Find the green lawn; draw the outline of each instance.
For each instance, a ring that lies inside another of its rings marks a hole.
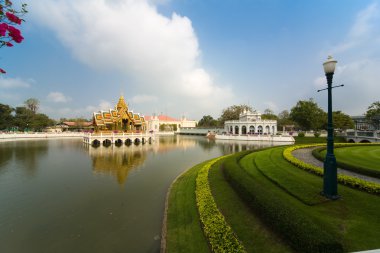
[[[325,200],[319,193],[322,185],[320,180],[315,180],[316,176],[305,171],[295,170],[293,165],[287,162],[282,156],[284,147],[278,147],[258,152],[254,161],[258,170],[266,177],[275,184],[307,205],[313,205],[324,202]]]
[[[213,197],[220,211],[240,241],[249,252],[350,252],[380,248],[380,196],[375,195],[339,185],[338,192],[341,196],[340,200],[332,201],[322,198],[319,194],[322,189],[322,178],[304,171],[287,162],[282,156],[283,146],[247,153],[240,153],[222,159],[212,166],[209,172],[209,181]],[[205,163],[203,163],[192,168],[174,183],[169,196],[169,205],[167,225],[167,252],[209,252],[207,240],[204,236],[198,215],[195,197],[195,181],[198,171]]]
[[[380,146],[360,146],[356,147],[345,147],[333,149],[338,162],[343,162],[350,165],[369,169],[374,170],[380,171]],[[325,150],[321,152],[324,157],[326,154],[326,150]]]
[[[199,169],[206,163],[202,163],[192,168],[176,180],[176,182],[172,185],[169,197],[167,217],[167,227],[166,248],[166,252],[201,253],[209,252],[208,244],[202,230],[196,205],[195,194],[195,182]]]
[[[333,150],[336,157],[338,167],[371,177],[380,178],[380,145],[368,144],[369,145],[352,144],[352,146],[342,147],[337,147]],[[326,155],[326,148],[322,147],[314,150],[313,153],[314,157],[322,161]]]
[[[255,215],[228,183],[225,179],[221,166],[223,162],[219,162],[213,166],[209,174],[209,179],[212,192],[218,207],[228,223],[234,230],[237,236],[248,252],[257,252],[280,253],[293,252],[291,248],[278,236],[277,236],[266,226],[262,222],[257,215]]]
[[[326,137],[300,137],[296,136],[294,137],[295,141],[295,144],[303,144],[320,143],[326,143]],[[345,138],[343,137],[336,137],[338,136],[334,137],[334,142],[337,143],[342,143],[346,142]]]

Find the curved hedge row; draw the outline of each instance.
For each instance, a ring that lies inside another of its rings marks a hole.
[[[343,161],[337,160],[337,164],[340,168],[354,172],[372,177],[380,178],[380,171],[367,168],[357,165],[347,163]],[[321,148],[314,149],[312,153],[315,158],[321,161],[324,161],[324,158],[321,153],[322,151],[326,150],[326,147],[319,147]],[[356,146],[359,144],[350,144],[352,145],[336,146],[336,148],[339,148]],[[363,146],[369,146],[368,144],[366,145],[360,145]]]
[[[249,207],[255,211],[262,219],[269,226],[278,234],[285,238],[297,252],[343,252],[343,246],[339,240],[335,235],[331,234],[310,219],[307,214],[291,204],[286,199],[282,198],[275,193],[272,188],[263,183],[262,179],[255,178],[246,172],[238,163],[234,157],[230,157],[224,162],[222,167],[227,180],[245,201]]]
[[[302,169],[310,172],[323,177],[323,169],[319,167],[306,163],[296,158],[292,155],[292,151],[297,150],[295,149],[314,147],[325,145],[325,144],[314,144],[310,145],[297,145],[286,148],[283,153],[284,158],[291,163],[296,166]],[[355,188],[360,189],[367,192],[376,194],[380,194],[380,184],[375,183],[366,181],[362,179],[340,174],[339,173],[337,178],[338,182],[344,185]],[[336,146],[347,146],[353,144],[339,144]],[[360,144],[355,144],[358,145]],[[364,144],[367,145],[369,144]]]
[[[196,180],[196,192],[195,190],[197,205],[205,236],[207,237],[210,245],[213,252],[246,252],[243,246],[235,236],[230,226],[226,222],[223,215],[222,215],[217,207],[211,192],[211,190],[208,179],[208,173],[211,166],[224,157],[220,157],[210,161],[199,170]]]

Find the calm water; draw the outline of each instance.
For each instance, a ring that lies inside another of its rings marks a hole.
[[[85,252],[159,252],[161,227],[166,193],[171,183],[181,172],[202,161],[228,153],[260,147],[253,144],[210,141],[202,137],[177,136],[179,137],[162,137],[154,143],[142,145],[100,147],[96,148],[85,146],[81,140],[37,140],[0,143],[0,253]],[[264,146],[271,144],[260,144]]]

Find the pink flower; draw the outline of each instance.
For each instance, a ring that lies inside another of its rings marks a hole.
[[[5,74],[7,72],[1,68],[0,67],[0,72],[1,74]]]
[[[13,47],[13,44],[9,42],[6,42],[6,46],[9,47]]]
[[[17,43],[23,42],[21,41],[25,38],[21,36],[21,34],[20,30],[10,25],[8,25],[9,36]]]
[[[0,26],[0,36],[5,36],[7,29],[8,29],[8,25],[5,23],[1,23]]]
[[[21,24],[21,22],[22,20],[12,13],[8,12],[6,12],[6,15],[8,19],[12,22],[17,24]]]

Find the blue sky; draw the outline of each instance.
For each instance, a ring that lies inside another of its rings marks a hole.
[[[122,92],[130,108],[145,115],[164,113],[174,117],[185,117],[198,120],[204,115],[219,117],[223,109],[234,104],[248,104],[261,111],[270,108],[277,114],[283,110],[289,110],[300,100],[312,98],[326,111],[328,94],[315,92],[326,85],[322,64],[331,53],[338,62],[333,84],[345,84],[344,88],[334,89],[333,108],[352,115],[362,115],[371,103],[380,99],[380,5],[379,1],[350,0],[342,1],[320,0],[316,1],[254,0],[53,0],[26,1],[29,11],[21,28],[25,38],[24,42],[11,48],[1,48],[0,67],[7,70],[7,74],[0,77],[0,103],[19,106],[28,98],[34,97],[40,100],[40,111],[56,119],[63,117],[80,117],[91,118],[93,111],[113,108]]]

